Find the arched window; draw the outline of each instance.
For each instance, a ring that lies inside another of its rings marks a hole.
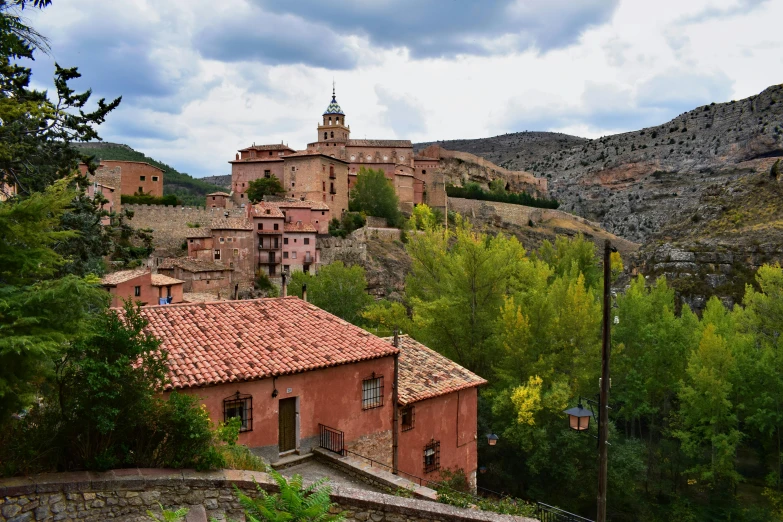
[[[328,136],[327,132],[324,132],[324,140],[326,140]]]
[[[334,138],[334,133],[332,130],[331,134],[331,138]]]

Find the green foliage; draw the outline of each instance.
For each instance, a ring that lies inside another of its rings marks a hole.
[[[302,297],[302,285],[307,284],[308,301],[317,306],[349,322],[356,324],[360,323],[362,310],[372,302],[372,297],[366,292],[367,284],[364,269],[358,265],[347,267],[340,260],[321,267],[318,273],[314,275],[298,271],[293,273],[288,288],[289,294]]]
[[[362,167],[357,176],[356,182],[350,192],[349,201],[349,210],[356,212],[362,212],[366,215],[385,218],[391,227],[397,227],[403,225],[403,219],[399,209],[399,200],[392,184],[381,169],[375,170]]]
[[[161,512],[160,516],[147,509],[147,515],[157,522],[180,522],[185,519],[190,509],[183,507],[177,510],[168,510],[164,508],[162,504],[158,503]]]
[[[360,212],[345,212],[341,219],[336,218],[332,218],[329,224],[329,234],[335,237],[346,237],[355,230],[365,226],[366,222],[366,218],[364,214]]]
[[[259,268],[256,272],[254,280],[254,286],[256,290],[263,291],[265,292],[267,296],[277,295],[277,289],[270,279],[267,273],[263,269]]]
[[[409,225],[412,230],[426,230],[433,229],[439,226],[443,223],[443,213],[438,209],[433,209],[425,204],[419,204],[414,207],[412,214],[409,220]]]
[[[153,196],[150,194],[137,194],[131,195],[121,195],[121,204],[134,204],[157,205],[177,206],[181,204],[180,200],[175,195],[171,194],[160,197]]]
[[[247,197],[252,203],[256,203],[262,200],[264,196],[279,195],[285,191],[277,176],[272,176],[268,178],[260,178],[249,182],[246,192]]]
[[[492,184],[489,192],[482,189],[478,183],[469,182],[463,187],[451,185],[446,186],[447,195],[452,197],[501,202],[522,205],[539,208],[546,208],[555,209],[559,207],[559,203],[553,199],[537,198],[524,192],[518,193],[506,192],[504,187],[502,191],[494,189]],[[493,185],[497,188],[497,184]]]
[[[252,522],[258,522],[262,520],[273,522],[277,521],[304,522],[310,521],[317,522],[338,522],[344,520],[343,515],[330,515],[330,510],[337,505],[331,503],[330,497],[331,489],[326,478],[318,480],[305,488],[300,475],[295,475],[289,480],[270,467],[267,471],[279,486],[279,493],[269,494],[256,484],[259,497],[252,499],[235,487],[236,494],[248,520]]]

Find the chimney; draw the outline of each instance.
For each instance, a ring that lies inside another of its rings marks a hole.
[[[307,301],[307,286],[308,285],[304,284],[302,286],[302,298],[306,303]]]
[[[281,291],[282,297],[287,297],[287,286],[286,275],[284,272],[282,275],[282,280]]]

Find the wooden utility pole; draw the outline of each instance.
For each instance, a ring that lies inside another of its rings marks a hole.
[[[393,440],[392,449],[392,474],[398,474],[398,451],[399,429],[399,406],[398,408],[399,393],[398,389],[399,383],[399,352],[394,354],[394,365],[393,386],[392,401],[393,425],[392,436]],[[399,351],[399,331],[396,327],[394,330],[393,344]]]
[[[606,522],[606,500],[607,488],[608,456],[607,448],[608,444],[608,412],[610,381],[610,369],[609,365],[610,355],[610,342],[611,280],[611,245],[609,240],[605,240],[603,265],[604,264],[603,319],[602,336],[602,368],[600,386],[599,411],[599,466],[597,512],[597,522]]]

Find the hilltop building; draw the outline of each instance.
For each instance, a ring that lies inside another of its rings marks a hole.
[[[79,169],[82,175],[87,175],[90,182],[96,179],[101,180],[111,178],[110,186],[120,190],[120,195],[132,195],[141,193],[159,197],[163,197],[163,170],[159,168],[144,162],[111,160],[102,160],[94,176],[88,174],[87,164],[80,164]]]
[[[245,192],[249,182],[262,177],[276,176],[281,182],[288,197],[326,203],[333,217],[338,217],[347,210],[349,191],[362,167],[382,170],[393,184],[403,210],[411,210],[415,204],[424,203],[439,208],[445,208],[445,185],[438,171],[439,159],[415,155],[410,140],[350,139],[350,127],[333,91],[332,99],[317,126],[317,140],[308,144],[306,150],[296,151],[286,145],[253,145],[238,151],[232,164],[232,197],[235,204],[247,203]]]
[[[392,467],[396,460],[400,472],[437,482],[443,469],[463,469],[474,485],[477,466],[477,388],[487,381],[404,335],[397,342],[375,336],[294,296],[281,298],[143,307],[141,314],[149,322],[148,331],[163,341],[162,347],[170,354],[167,390],[196,395],[205,406],[213,422],[224,422],[237,416],[242,423],[238,441],[273,463],[293,453],[306,453],[318,446],[341,453],[346,450]],[[393,441],[398,440],[396,459]]]

